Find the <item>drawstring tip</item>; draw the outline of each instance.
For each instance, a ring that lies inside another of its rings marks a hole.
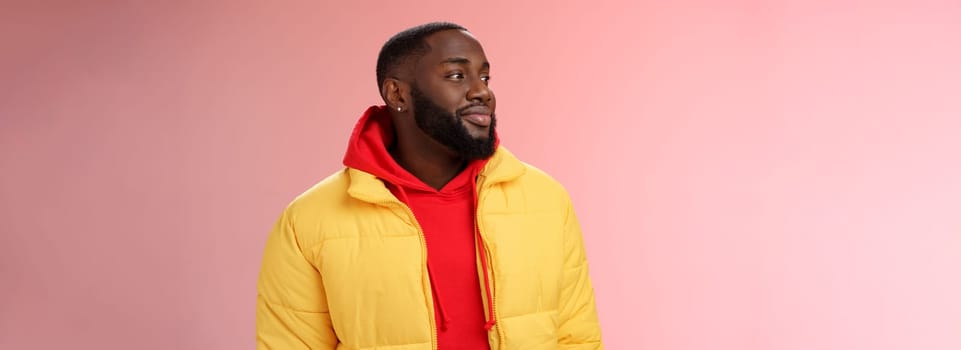
[[[490,331],[493,327],[495,325],[495,321],[493,319],[489,321],[485,324],[485,330]]]

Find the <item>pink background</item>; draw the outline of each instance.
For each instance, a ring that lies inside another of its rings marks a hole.
[[[610,349],[961,349],[961,1],[803,1],[586,2],[578,5],[549,2],[349,2],[35,1],[0,6],[0,349],[238,349],[253,348],[255,285],[265,235],[289,199],[338,168],[352,124],[367,105],[380,103],[373,74],[376,54],[384,40],[402,28],[434,19],[449,19],[468,26],[483,42],[493,65],[503,143],[527,161],[550,172],[570,189],[584,226],[605,339]]]

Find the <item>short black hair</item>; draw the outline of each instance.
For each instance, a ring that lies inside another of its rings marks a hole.
[[[446,22],[432,22],[409,28],[396,34],[387,41],[382,47],[378,56],[376,67],[376,74],[378,90],[382,89],[383,83],[388,72],[404,62],[408,58],[415,55],[423,55],[431,49],[424,39],[437,32],[447,30],[459,30],[468,31],[465,27],[454,23]]]

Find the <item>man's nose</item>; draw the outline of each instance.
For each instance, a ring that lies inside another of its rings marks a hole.
[[[492,94],[490,89],[486,82],[481,78],[473,79],[469,90],[467,95],[467,99],[472,101],[476,100],[484,102],[490,102]]]

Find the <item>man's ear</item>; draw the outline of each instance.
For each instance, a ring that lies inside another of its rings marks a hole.
[[[408,90],[408,84],[405,83],[395,78],[386,78],[382,86],[381,93],[383,98],[390,109],[399,112],[405,112],[411,109],[407,98]]]

